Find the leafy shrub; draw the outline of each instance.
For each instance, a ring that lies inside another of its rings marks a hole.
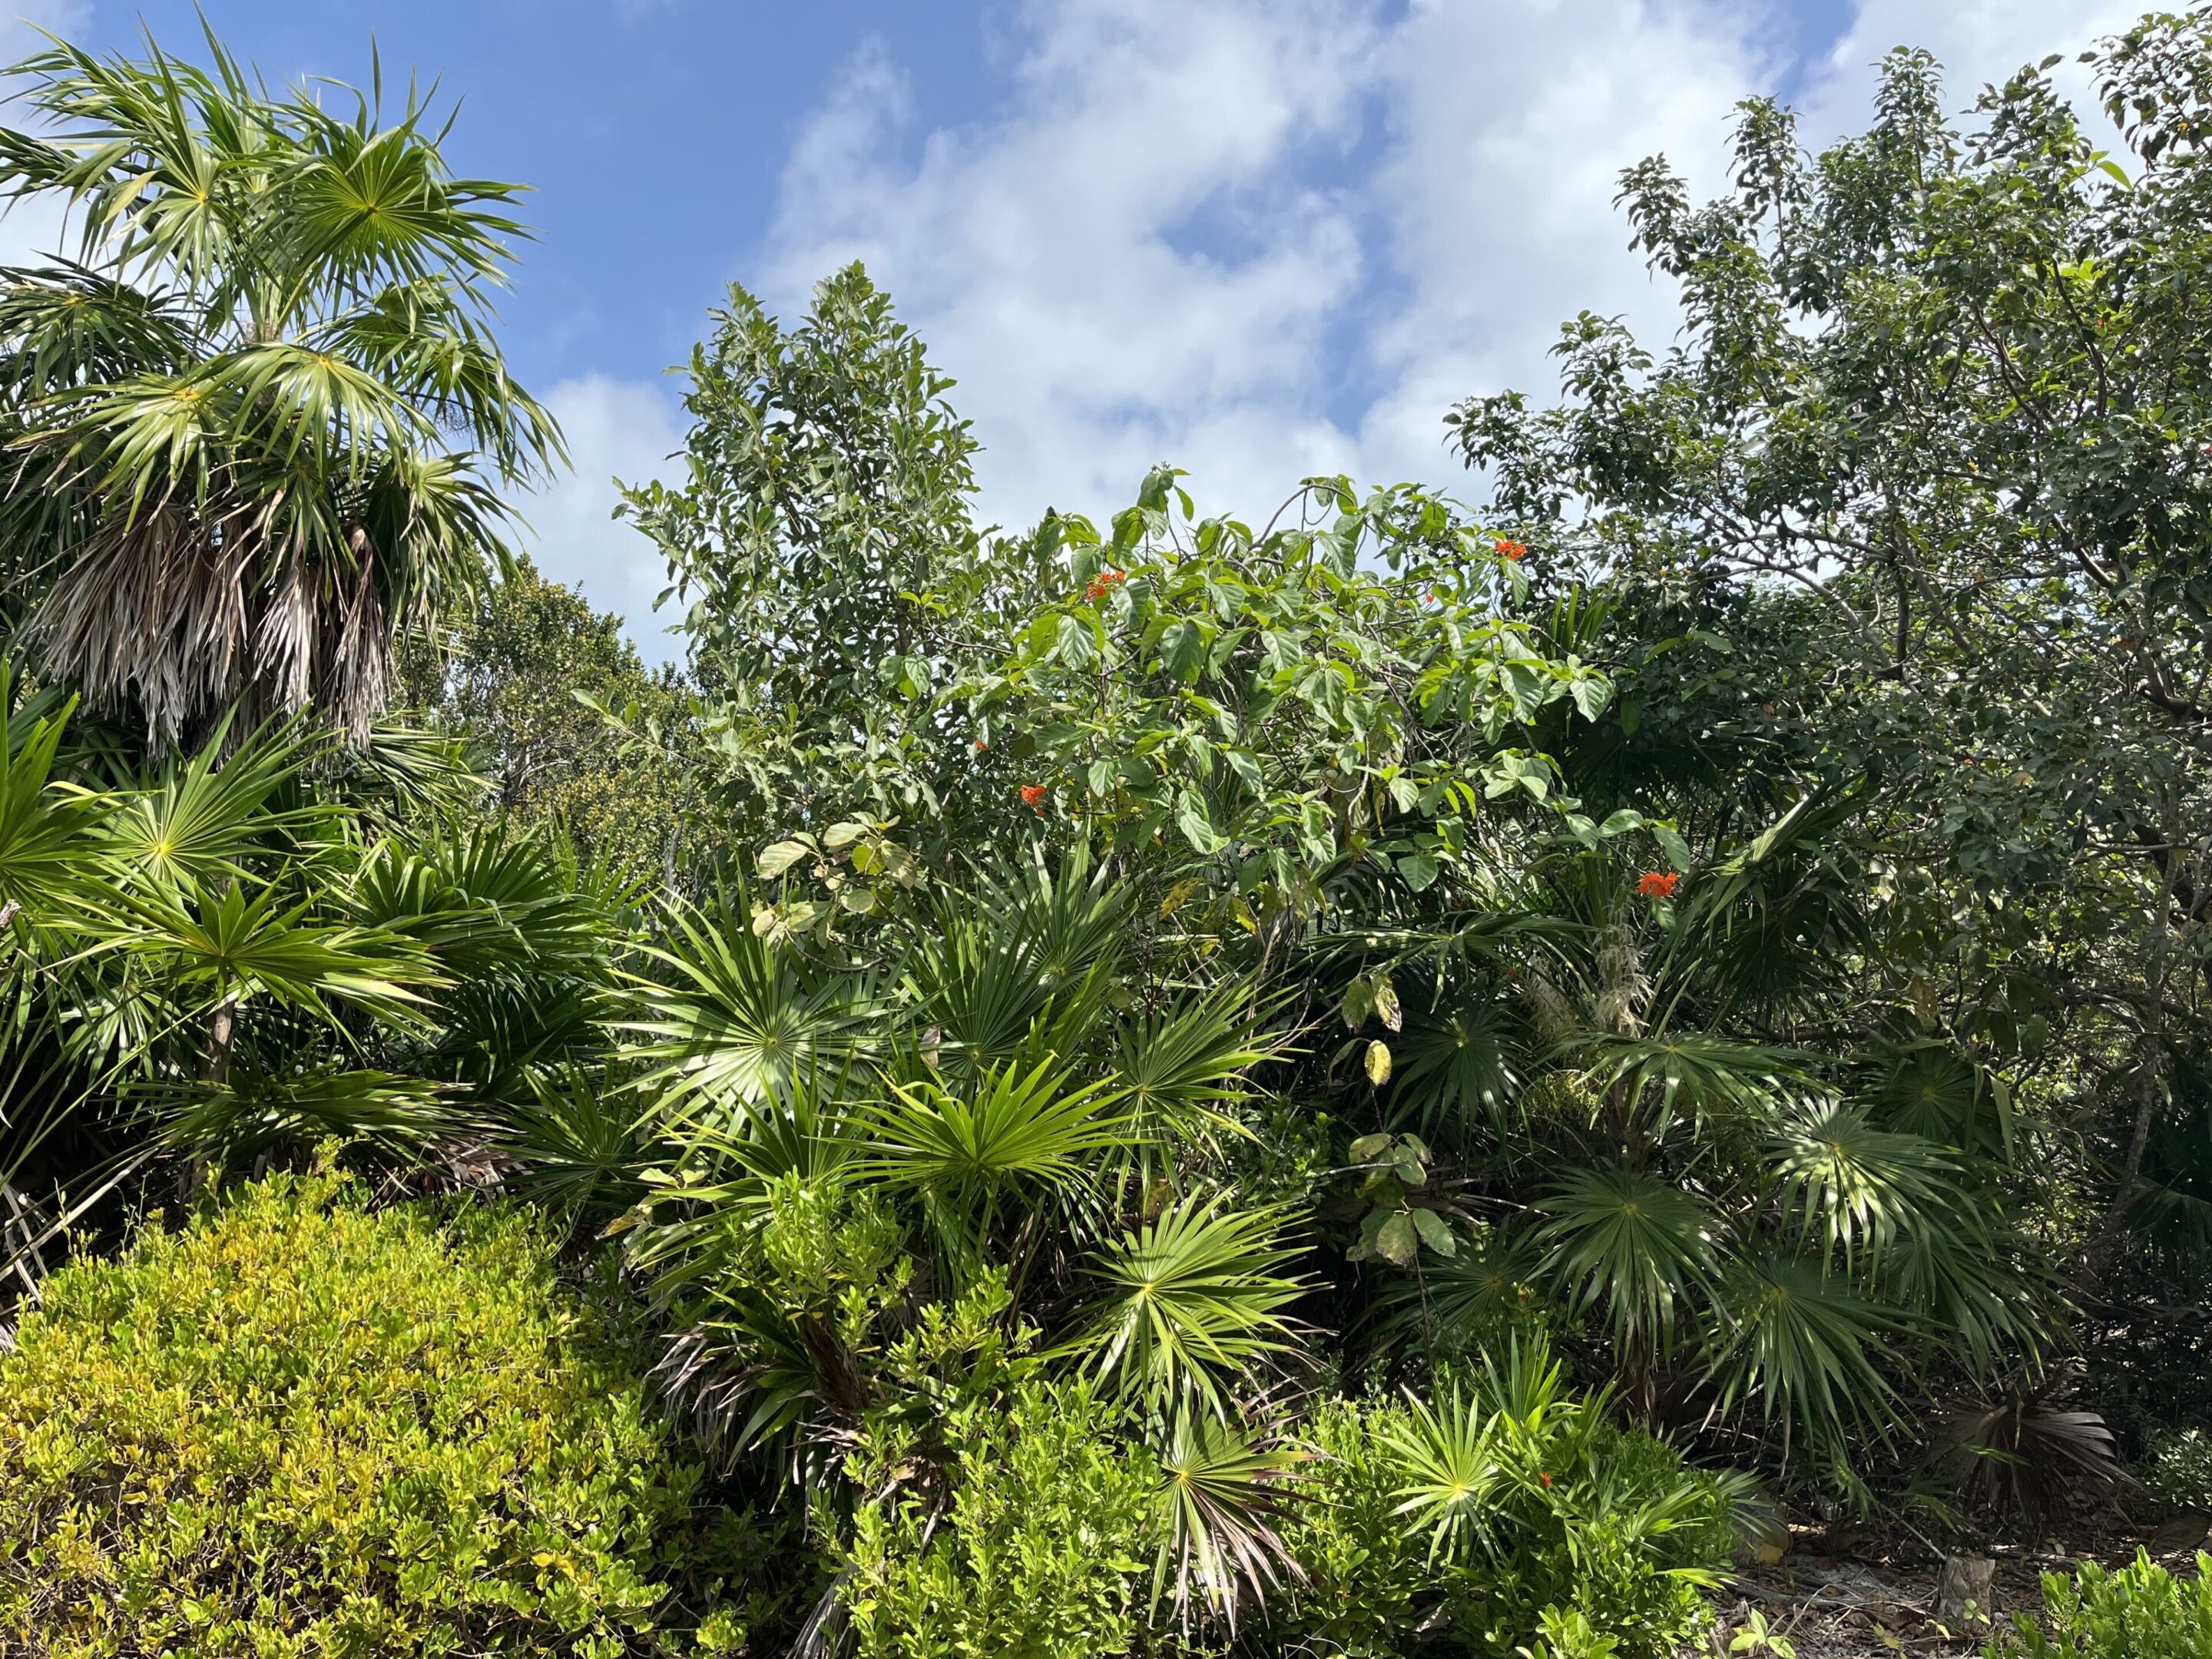
[[[1152,1538],[1160,1483],[1153,1462],[1110,1438],[1121,1416],[1079,1384],[1050,1385],[1029,1377],[1000,1401],[981,1399],[963,1403],[941,1422],[944,1489],[933,1493],[928,1479],[915,1480],[895,1503],[863,1507],[845,1558],[849,1577],[843,1600],[856,1639],[855,1659],[921,1659],[990,1655],[1024,1659],[1085,1659],[1127,1652],[1135,1643],[1146,1613],[1152,1575]],[[870,1448],[871,1468],[923,1465],[915,1443],[890,1435]]]
[[[2140,1549],[2135,1563],[2113,1573],[2094,1563],[2083,1565],[2075,1580],[2051,1572],[2042,1576],[2045,1617],[2041,1624],[2027,1613],[2014,1614],[2013,1629],[1982,1650],[1985,1659],[2212,1659],[2212,1556],[2198,1553],[2195,1581],[2179,1580]]]
[[[603,1656],[655,1648],[699,1474],[672,1459],[636,1376],[607,1333],[551,1283],[540,1233],[513,1210],[471,1210],[446,1228],[416,1208],[368,1213],[343,1180],[276,1178],[173,1235],[149,1231],[121,1261],[75,1265],[52,1277],[0,1380],[0,1649],[36,1656],[526,1653]]]
[[[1287,1649],[1346,1656],[1346,1659],[1382,1659],[1405,1650],[1421,1617],[1415,1608],[1431,1579],[1425,1543],[1399,1512],[1401,1475],[1386,1448],[1391,1431],[1404,1422],[1402,1407],[1334,1399],[1322,1404],[1308,1425],[1307,1437],[1314,1456],[1279,1534],[1299,1573],[1269,1599],[1269,1610]]]
[[[1287,1600],[1290,1635],[1356,1655],[1404,1653],[1416,1627],[1434,1621],[1464,1650],[1486,1655],[1528,1647],[1553,1653],[1602,1652],[1637,1659],[1671,1654],[1692,1636],[1704,1613],[1700,1592],[1726,1564],[1734,1542],[1732,1483],[1686,1468],[1663,1442],[1607,1420],[1604,1399],[1572,1396],[1541,1342],[1481,1368],[1469,1385],[1445,1378],[1438,1403],[1325,1409],[1315,1424],[1320,1464],[1310,1498],[1284,1535],[1306,1578]]]
[[[2144,1485],[2160,1499],[2181,1508],[2212,1508],[2212,1433],[2192,1428],[2155,1443],[2142,1473]]]

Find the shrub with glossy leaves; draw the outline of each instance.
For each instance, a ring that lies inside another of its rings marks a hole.
[[[2180,1507],[2212,1507],[2212,1432],[2193,1428],[2156,1442],[2140,1474],[2143,1483],[2160,1500]]]
[[[2043,1575],[2044,1618],[2039,1621],[2026,1613],[2015,1613],[2012,1630],[1983,1650],[1984,1659],[2212,1659],[2212,1556],[2198,1553],[2194,1580],[2179,1579],[2139,1551],[2136,1562],[2115,1572],[2092,1563],[2083,1565],[2076,1579],[2051,1572]]]
[[[530,1654],[610,1656],[659,1650],[665,1624],[686,1623],[667,1583],[688,1537],[697,1470],[673,1458],[635,1371],[603,1328],[552,1283],[538,1231],[512,1210],[470,1210],[447,1226],[417,1208],[367,1212],[343,1180],[280,1178],[244,1192],[176,1235],[149,1231],[121,1261],[75,1265],[53,1277],[0,1377],[0,1650],[48,1659],[112,1655]]]
[[[854,1630],[856,1659],[960,1659],[1000,1654],[1030,1659],[1089,1659],[1130,1651],[1143,1632],[1154,1562],[1153,1534],[1161,1482],[1154,1462],[1112,1437],[1121,1416],[1079,1383],[1054,1387],[1028,1379],[1002,1400],[976,1399],[953,1412],[937,1449],[879,1436],[868,1449],[871,1474],[889,1467],[900,1484],[896,1499],[863,1509],[844,1561],[849,1576],[843,1599]],[[924,1472],[941,1456],[939,1491]]]

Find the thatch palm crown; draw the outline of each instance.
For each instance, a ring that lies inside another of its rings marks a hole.
[[[77,255],[0,274],[0,546],[9,604],[43,675],[79,685],[94,706],[140,718],[157,747],[198,737],[234,704],[260,714],[313,706],[356,733],[384,702],[394,633],[425,618],[501,557],[507,513],[494,486],[526,480],[563,459],[559,429],[547,411],[513,382],[488,330],[487,289],[501,281],[517,185],[453,177],[442,161],[428,98],[410,86],[403,114],[386,124],[380,99],[335,88],[336,113],[310,86],[273,97],[210,40],[210,71],[164,56],[102,60],[60,43],[15,68],[40,131],[0,130],[0,194],[65,201]]]

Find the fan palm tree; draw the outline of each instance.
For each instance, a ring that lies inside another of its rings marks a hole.
[[[411,87],[397,119],[384,119],[380,69],[371,96],[337,87],[271,95],[210,36],[210,70],[184,64],[150,46],[143,59],[100,58],[60,42],[14,68],[40,131],[0,129],[0,197],[58,201],[76,232],[76,255],[0,273],[0,545],[8,599],[46,678],[78,685],[94,710],[137,717],[157,748],[193,743],[243,701],[248,730],[267,714],[315,707],[361,741],[386,697],[393,635],[428,617],[506,556],[500,484],[525,482],[564,459],[551,415],[514,384],[489,331],[488,290],[501,280],[519,185],[454,177],[443,161],[430,99]]]

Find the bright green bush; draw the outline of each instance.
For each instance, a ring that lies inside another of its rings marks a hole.
[[[2042,1577],[2045,1617],[2039,1622],[2025,1613],[2014,1615],[2013,1629],[1984,1649],[1984,1659],[2212,1659],[2212,1557],[2200,1553],[2196,1559],[2197,1576],[2193,1581],[2177,1578],[2140,1550],[2135,1563],[2116,1572],[2087,1563],[2074,1580],[2053,1572]]]
[[[1291,1644],[1365,1656],[1407,1653],[1418,1627],[1470,1654],[1603,1652],[1625,1659],[1661,1659],[1692,1638],[1705,1614],[1700,1590],[1727,1564],[1735,1539],[1729,1483],[1686,1468],[1664,1443],[1608,1420],[1603,1401],[1571,1395],[1541,1344],[1477,1374],[1465,1390],[1444,1378],[1435,1407],[1337,1405],[1323,1409],[1313,1425],[1316,1463],[1310,1492],[1283,1534],[1304,1576],[1281,1600],[1280,1626]]]
[[[76,1265],[55,1275],[0,1370],[0,1650],[51,1658],[117,1655],[553,1654],[602,1656],[657,1650],[699,1472],[672,1457],[635,1370],[592,1318],[552,1283],[540,1234],[522,1213],[470,1210],[447,1224],[413,1207],[368,1213],[347,1182],[278,1177],[173,1235],[149,1231],[119,1261]]]
[[[1415,1608],[1430,1581],[1426,1543],[1399,1513],[1401,1475],[1386,1449],[1388,1431],[1403,1414],[1401,1407],[1334,1399],[1322,1405],[1304,1435],[1314,1454],[1279,1534],[1300,1572],[1268,1598],[1273,1624],[1288,1648],[1364,1659],[1385,1659],[1406,1650],[1421,1616]]]
[[[1030,1378],[1018,1384],[1003,1401],[978,1401],[958,1407],[943,1424],[943,1486],[933,1491],[913,1448],[877,1446],[882,1462],[906,1468],[909,1482],[895,1504],[864,1507],[846,1557],[850,1576],[844,1597],[859,1659],[1096,1659],[1129,1652],[1142,1629],[1150,1601],[1158,1474],[1151,1459],[1112,1439],[1120,1415],[1079,1384],[1050,1385]]]

